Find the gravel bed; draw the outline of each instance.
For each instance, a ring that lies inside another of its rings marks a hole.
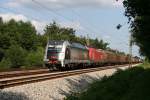
[[[79,75],[71,76],[63,78],[56,79],[50,80],[34,83],[22,85],[20,86],[12,87],[0,90],[0,100],[63,100],[63,98],[67,95],[69,95],[73,90],[73,92],[77,92],[84,89],[88,86],[88,84],[97,79],[99,79],[104,76],[106,75],[107,76],[111,75],[117,70],[115,69],[109,69],[101,71],[100,71],[88,73],[87,74],[83,74]],[[127,67],[127,66],[123,68],[124,69],[128,68]]]

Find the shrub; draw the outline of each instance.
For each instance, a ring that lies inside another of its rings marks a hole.
[[[0,49],[0,61],[3,59],[4,55],[4,51],[1,47]]]
[[[36,51],[30,51],[26,57],[26,64],[25,62],[26,67],[30,67],[33,66],[31,67],[36,66],[42,66],[43,64],[44,50],[42,47],[38,47]]]
[[[3,69],[1,70],[5,69],[9,69],[11,65],[11,62],[7,59],[2,59],[2,61],[0,63],[0,69]]]
[[[150,68],[150,61],[148,59],[144,59],[146,60],[143,62],[144,63],[139,66],[146,68]]]
[[[6,52],[6,59],[8,59],[11,63],[11,68],[20,68],[20,66],[24,65],[26,52],[23,48],[18,45],[14,45],[10,46],[8,50]]]

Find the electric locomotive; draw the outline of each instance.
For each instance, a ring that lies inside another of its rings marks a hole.
[[[51,40],[53,41],[49,41],[47,44],[45,53],[44,60],[45,65],[49,67],[49,68],[52,67],[56,67],[60,68],[65,67],[69,67],[73,65],[87,64],[89,61],[88,48],[85,46],[79,43],[74,43],[67,41],[61,41]]]

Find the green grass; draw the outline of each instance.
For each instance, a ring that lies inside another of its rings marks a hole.
[[[144,68],[150,68],[150,62],[146,61],[144,61],[140,66]]]
[[[120,70],[119,69],[116,73],[109,77],[103,77],[101,80],[97,81],[96,81],[90,85],[89,86],[87,90],[88,91],[82,92],[79,94],[75,93],[69,96],[68,96],[66,100],[150,100],[150,69],[146,68],[146,69],[142,67],[133,67],[135,68],[131,68],[124,71]]]

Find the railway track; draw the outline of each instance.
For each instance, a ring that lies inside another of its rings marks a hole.
[[[0,72],[0,79],[7,78],[15,77],[20,76],[25,76],[38,74],[49,73],[49,69],[43,68],[39,69],[36,69],[28,70],[14,71],[4,72]]]
[[[43,69],[38,71],[37,69],[37,71],[33,70],[29,71],[12,73],[0,74],[1,79],[0,80],[0,89],[2,89],[15,86],[20,85],[31,83],[38,82],[46,80],[54,79],[64,77],[75,75],[86,73],[97,71],[109,69],[125,66],[126,65],[118,65],[114,66],[108,66],[95,68],[83,69],[70,71],[56,72],[51,73],[47,70],[49,69]]]

